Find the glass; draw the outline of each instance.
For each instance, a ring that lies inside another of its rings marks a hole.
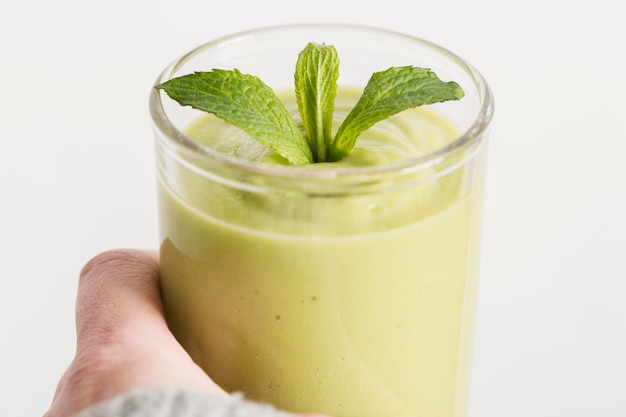
[[[363,88],[372,73],[392,66],[409,65],[432,68],[441,79],[458,81],[467,94],[461,101],[427,106],[456,130],[449,141],[407,159],[366,167],[297,168],[246,161],[224,154],[190,138],[190,128],[201,112],[180,105],[154,89],[149,100],[156,141],[163,300],[170,329],[196,362],[222,387],[291,411],[322,412],[341,417],[422,416],[457,417],[466,415],[479,253],[487,137],[493,109],[491,93],[481,74],[459,57],[427,41],[393,32],[366,27],[338,25],[296,25],[260,29],[219,39],[199,47],[172,63],[160,76],[157,83],[195,71],[235,68],[257,76],[277,91],[293,90],[293,76],[297,55],[310,41],[335,45],[341,60],[339,85]],[[420,130],[419,122],[409,113],[401,130]]]

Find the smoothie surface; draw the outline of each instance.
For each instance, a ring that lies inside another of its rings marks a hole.
[[[424,155],[444,146],[457,137],[458,133],[451,124],[428,107],[424,106],[406,110],[379,122],[360,135],[352,152],[342,160],[337,162],[309,164],[297,168],[301,169],[323,169],[379,165]],[[214,150],[248,161],[287,165],[287,161],[240,129],[211,114],[205,114],[189,126],[185,133],[189,138]],[[333,134],[338,129],[340,124],[357,101],[361,93],[358,89],[340,88],[335,101],[335,109],[333,121]],[[296,120],[299,118],[294,92],[282,91],[278,95]]]

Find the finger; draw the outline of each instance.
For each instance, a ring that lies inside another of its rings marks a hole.
[[[136,388],[151,388],[167,386],[178,388],[192,388],[215,394],[224,393],[191,359],[169,331],[163,313],[159,285],[159,266],[156,253],[131,250],[117,250],[100,254],[86,264],[80,275],[76,308],[77,348],[75,358],[60,382],[47,417],[53,417],[70,415],[92,404]]]
[[[98,343],[124,329],[149,326],[147,330],[159,332],[168,332],[163,316],[163,308],[160,300],[159,277],[159,266],[156,253],[133,250],[116,250],[103,253],[95,257],[87,263],[81,272],[79,284],[76,311],[76,320],[77,336],[79,348],[90,343]]]
[[[92,367],[91,374],[95,373],[102,379],[109,381],[109,386],[115,381],[117,391],[129,387],[147,387],[170,386],[199,388],[214,393],[224,393],[194,362],[169,331],[164,317],[159,284],[159,266],[156,253],[131,250],[118,250],[101,254],[88,263],[82,271],[79,284],[77,306],[77,333],[78,339],[77,362]]]

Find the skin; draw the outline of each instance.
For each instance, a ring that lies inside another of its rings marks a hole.
[[[85,265],[80,275],[76,311],[77,348],[75,357],[59,383],[51,407],[44,417],[64,417],[69,416],[99,402],[134,389],[168,387],[193,389],[219,396],[227,394],[218,386],[195,364],[169,331],[164,318],[160,294],[158,253],[133,250],[114,250],[97,255]],[[308,417],[315,417],[320,415],[307,414]]]

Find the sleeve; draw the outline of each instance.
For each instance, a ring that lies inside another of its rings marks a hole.
[[[240,394],[228,395],[209,395],[201,392],[170,389],[160,389],[156,390],[136,390],[105,401],[90,407],[75,415],[74,417],[288,417],[292,415],[278,410],[271,406],[246,400]]]

